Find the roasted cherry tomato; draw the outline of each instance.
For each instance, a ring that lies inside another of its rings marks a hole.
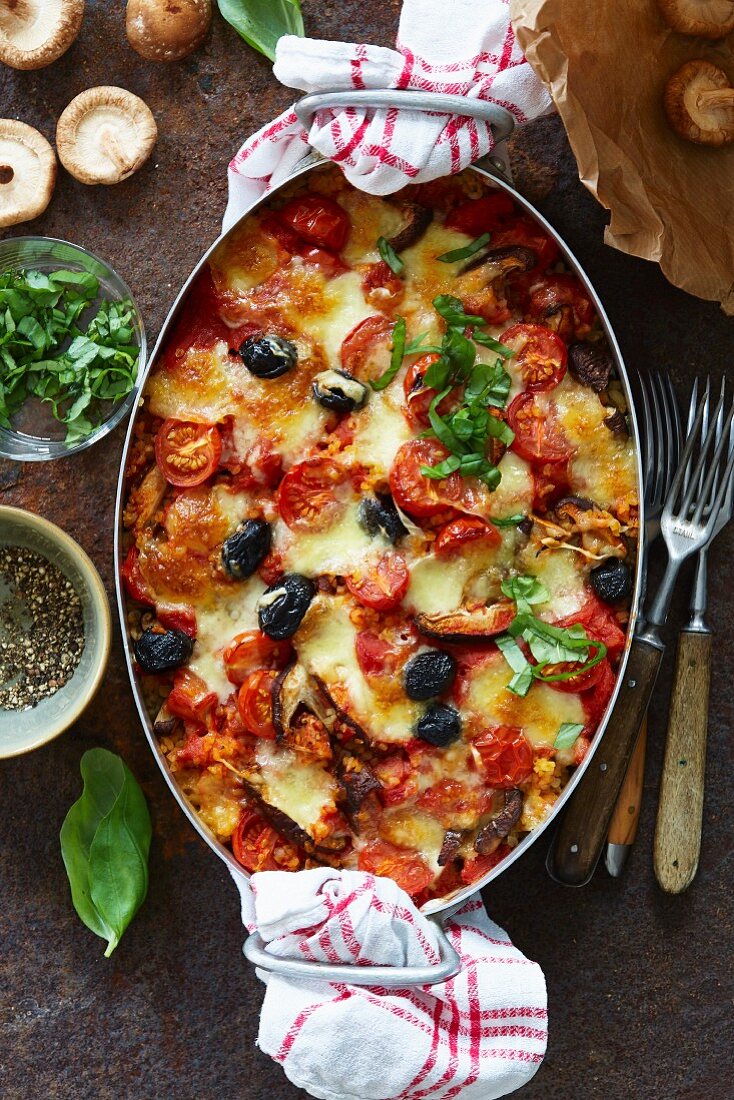
[[[507,844],[500,844],[491,854],[483,856],[478,854],[466,860],[461,873],[461,879],[464,884],[470,884],[478,881],[482,878],[508,855],[511,850]]]
[[[499,191],[489,195],[462,203],[449,214],[446,220],[447,227],[463,232],[475,239],[486,232],[494,232],[515,215],[515,206],[513,200],[505,193]]]
[[[396,504],[410,515],[417,517],[429,517],[454,507],[457,511],[470,510],[472,503],[472,491],[469,481],[456,472],[441,480],[427,477],[421,472],[421,467],[438,465],[450,454],[441,443],[433,439],[409,440],[402,445],[394,461],[389,478],[391,490]]]
[[[392,338],[394,322],[379,313],[365,319],[354,327],[343,340],[341,347],[341,366],[346,371],[362,381],[379,378],[390,365]]]
[[[238,707],[242,721],[250,734],[265,739],[274,740],[277,734],[273,723],[273,700],[272,689],[277,676],[275,671],[261,669],[249,674],[240,688],[238,696]]]
[[[609,661],[605,658],[599,665],[602,671],[600,676],[593,689],[584,693],[581,697],[587,721],[587,730],[592,734],[596,729],[601,718],[605,711],[613,693],[616,681],[616,676]]]
[[[189,607],[168,607],[156,605],[156,615],[159,622],[168,630],[180,630],[194,640],[197,635],[197,624],[196,615],[193,609]]]
[[[566,628],[578,623],[584,627],[589,638],[603,643],[606,647],[609,658],[614,661],[623,650],[625,642],[625,635],[612,609],[600,601],[594,593],[589,591],[586,601],[577,613],[568,616],[558,621],[557,625]]]
[[[339,252],[345,243],[349,232],[350,225],[347,213],[340,205],[330,198],[314,194],[295,197],[278,211],[278,217],[304,240],[315,246]]]
[[[358,869],[380,876],[391,878],[413,898],[429,886],[434,876],[432,871],[418,853],[410,849],[400,848],[388,841],[377,839],[368,842],[359,852]]]
[[[300,862],[297,850],[256,812],[245,808],[231,839],[233,853],[238,862],[249,872],[280,870],[294,871],[298,869]]]
[[[484,776],[489,787],[496,789],[515,788],[530,777],[533,766],[533,750],[520,729],[508,726],[499,726],[485,731],[473,742],[473,746],[479,755]]]
[[[410,577],[404,558],[397,553],[385,554],[376,564],[359,573],[355,573],[345,578],[348,589],[357,600],[365,606],[378,611],[390,611],[398,607],[407,591]]]
[[[596,320],[596,311],[587,293],[577,278],[569,273],[549,273],[538,280],[531,288],[528,309],[530,316],[553,328],[565,341],[582,340],[587,336]]]
[[[362,289],[366,300],[379,308],[396,305],[403,296],[405,287],[404,281],[394,273],[385,261],[380,262],[369,265],[364,272],[362,280]]]
[[[181,668],[174,674],[173,685],[166,702],[167,709],[173,714],[184,719],[195,721],[203,721],[210,710],[217,704],[218,698],[216,693],[209,691],[207,684],[199,675],[187,668]]]
[[[570,494],[570,473],[567,462],[544,462],[532,468],[533,488],[533,512],[542,514],[547,512],[561,499]]]
[[[237,634],[232,642],[223,652],[223,661],[228,679],[233,684],[242,684],[249,674],[259,669],[281,669],[287,664],[291,654],[291,644],[287,641],[275,641],[258,630],[253,630]]]
[[[491,245],[492,249],[497,249],[510,246],[519,246],[529,248],[535,253],[537,260],[534,271],[544,271],[558,258],[559,250],[557,245],[533,219],[528,216],[522,215],[502,226],[492,235]]]
[[[292,530],[311,531],[323,530],[330,527],[347,503],[337,495],[340,488],[348,482],[349,474],[342,466],[330,459],[318,458],[297,464],[286,473],[278,488],[278,506],[282,519]]]
[[[538,324],[517,324],[506,330],[500,338],[502,343],[513,349],[515,353],[513,362],[515,367],[520,370],[524,387],[527,391],[536,392],[551,389],[561,381],[566,372],[567,350],[562,340],[546,326]]]
[[[549,686],[563,693],[581,693],[587,691],[596,686],[605,675],[604,659],[586,671],[580,671],[566,680],[547,680]],[[563,662],[558,664],[548,665],[543,669],[543,676],[562,674],[567,674],[577,669],[582,669],[583,665],[579,662]]]
[[[440,780],[422,792],[416,802],[416,806],[435,817],[447,827],[456,827],[454,823],[459,815],[469,814],[475,817],[490,811],[492,807],[493,793],[490,788],[476,785],[472,786],[455,779],[449,778]]]
[[[397,805],[414,796],[417,791],[417,778],[410,761],[402,750],[398,750],[390,755],[379,760],[373,765],[373,770],[382,787],[379,796],[382,803],[387,806]]]
[[[510,447],[525,460],[534,463],[556,463],[566,462],[571,456],[572,450],[555,418],[553,411],[542,406],[537,395],[529,392],[523,392],[514,399],[508,408],[508,422],[516,437]]]
[[[429,367],[441,357],[436,353],[428,353],[421,356],[412,363],[405,376],[403,385],[407,408],[408,419],[410,423],[422,427],[429,427],[429,409],[438,392],[432,388],[424,386],[423,379]],[[455,401],[453,394],[448,394],[440,403],[437,408],[438,413],[443,416],[450,411]]]
[[[434,549],[437,554],[449,556],[463,550],[468,546],[480,542],[489,547],[500,545],[502,540],[500,532],[493,524],[476,516],[461,516],[451,521],[441,528],[434,543]]]
[[[305,262],[315,266],[322,270],[325,276],[334,277],[348,270],[347,266],[336,253],[323,248],[316,247],[298,234],[275,214],[266,214],[263,218],[261,224],[262,230],[272,235],[287,253],[300,256]]]
[[[121,569],[121,576],[126,592],[131,598],[147,605],[152,606],[154,602],[149,589],[140,569],[139,560],[139,551],[133,543],[129,549]]]
[[[198,485],[211,476],[219,465],[222,447],[220,434],[216,425],[167,419],[158,431],[155,441],[155,451],[158,467],[169,482],[178,487],[192,487]]]
[[[393,676],[400,670],[417,646],[417,637],[411,625],[406,623],[397,629],[390,631],[385,630],[378,634],[371,631],[363,631],[356,635],[355,650],[358,663],[364,675],[368,677],[377,677],[387,675]]]

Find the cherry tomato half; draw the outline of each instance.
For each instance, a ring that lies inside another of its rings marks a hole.
[[[289,201],[278,213],[279,218],[303,239],[313,245],[339,252],[345,243],[349,232],[350,225],[347,213],[338,203],[328,197],[312,194],[297,197]]]
[[[537,324],[516,324],[501,335],[501,342],[515,351],[514,365],[520,370],[524,388],[532,393],[551,389],[561,381],[566,372],[567,350],[562,340],[546,326]]]
[[[584,627],[589,638],[600,642],[606,646],[609,658],[614,661],[623,650],[625,642],[625,635],[612,609],[600,601],[594,593],[589,591],[585,602],[578,612],[559,620],[556,625],[566,628],[578,623]]]
[[[385,261],[379,261],[368,266],[364,271],[362,282],[362,288],[365,299],[378,308],[394,307],[404,295],[405,283],[400,277],[394,273]]]
[[[403,385],[407,408],[407,418],[411,424],[425,427],[429,427],[429,409],[438,392],[432,388],[424,386],[423,380],[429,367],[440,358],[439,353],[428,353],[416,359],[409,368],[405,376]],[[445,416],[452,408],[456,399],[453,394],[448,394],[440,403],[437,408],[440,415]]]
[[[145,604],[152,606],[154,602],[146,581],[142,574],[139,563],[139,551],[133,543],[129,549],[121,569],[121,576],[125,590],[131,598]]]
[[[441,480],[427,477],[421,473],[421,466],[435,466],[445,459],[449,452],[441,443],[433,439],[409,440],[402,445],[397,454],[389,475],[390,487],[396,503],[410,515],[417,517],[431,517],[454,506],[457,511],[469,510],[472,504],[472,492],[469,481],[456,472]]]
[[[168,607],[158,604],[156,608],[156,615],[160,623],[168,630],[180,630],[194,640],[197,635],[197,623],[195,611],[188,606],[178,607]]]
[[[500,545],[502,540],[501,535],[497,528],[491,523],[475,516],[462,516],[451,521],[440,529],[434,545],[435,552],[440,555],[449,556],[463,550],[469,545],[480,542],[489,547]]]
[[[406,623],[393,630],[384,630],[378,634],[372,631],[363,631],[357,634],[355,641],[355,651],[358,663],[364,675],[368,677],[389,675],[394,676],[401,668],[418,644],[417,634],[411,624]]]
[[[292,530],[311,531],[323,530],[330,527],[347,503],[337,496],[337,490],[349,481],[349,474],[342,466],[330,459],[322,458],[300,463],[290,468],[281,481],[278,491],[278,506],[282,519]]]
[[[487,784],[494,789],[512,788],[528,779],[532,772],[533,764],[533,751],[521,730],[511,726],[499,726],[485,731],[473,742],[473,746],[479,754],[482,768]]]
[[[605,672],[604,665],[604,659],[586,671],[581,671],[566,680],[547,680],[549,686],[562,693],[582,693],[596,686],[603,677]],[[580,662],[563,662],[558,664],[548,665],[543,669],[543,677],[560,674],[568,674],[574,670],[584,668]]]
[[[498,229],[492,236],[491,245],[492,249],[496,249],[511,246],[519,246],[531,249],[535,254],[537,259],[533,271],[544,271],[558,258],[559,250],[557,245],[533,219],[526,215],[521,215]]]
[[[245,808],[231,839],[233,853],[238,862],[248,871],[252,873],[261,871],[282,870],[294,871],[298,869],[300,862],[297,850],[255,811]]]
[[[207,684],[199,675],[187,668],[183,668],[176,671],[173,681],[173,685],[166,702],[167,709],[173,714],[186,720],[202,722],[208,713],[217,703],[218,699],[216,693],[209,691]]]
[[[278,674],[271,670],[260,669],[250,674],[241,686],[238,695],[238,707],[242,721],[250,734],[264,739],[275,740],[276,732],[273,722],[273,698],[272,689]]]
[[[391,878],[413,898],[429,886],[434,876],[431,870],[417,852],[409,849],[400,848],[388,841],[377,839],[368,842],[359,853],[358,862],[359,869],[380,876]]]
[[[596,310],[577,277],[569,273],[551,273],[544,276],[531,287],[529,303],[529,315],[550,325],[566,342],[583,339],[587,336],[596,319]]]
[[[253,630],[237,634],[232,642],[223,652],[223,661],[228,680],[235,684],[242,684],[250,673],[262,668],[271,669],[281,669],[287,664],[291,653],[291,645],[287,640],[275,641],[257,630]]]
[[[195,423],[168,418],[158,431],[155,441],[155,453],[158,466],[168,482],[178,487],[192,487],[200,484],[213,474],[219,464],[222,447],[220,434],[216,425]]]
[[[463,232],[474,238],[486,232],[493,232],[515,215],[515,205],[512,199],[503,192],[499,192],[462,203],[449,214],[446,220],[447,227]]]
[[[353,574],[345,578],[348,589],[357,600],[365,606],[378,611],[391,611],[399,606],[408,587],[410,576],[405,561],[401,555],[393,553],[384,555],[375,565],[369,567],[363,572]]]
[[[587,721],[587,730],[593,733],[606,709],[615,687],[616,677],[609,660],[605,658],[599,665],[602,670],[601,676],[592,690],[584,693],[581,697]]]
[[[392,338],[394,322],[380,314],[375,314],[358,323],[345,337],[341,346],[341,362],[342,368],[361,380],[366,381],[380,377],[390,365]]]
[[[507,844],[500,844],[491,854],[483,856],[478,854],[466,860],[461,873],[461,879],[463,883],[468,884],[478,881],[505,858],[512,851]]]
[[[555,463],[566,462],[571,456],[572,450],[556,420],[552,409],[544,409],[540,404],[536,395],[529,392],[523,392],[514,399],[508,408],[508,422],[516,436],[510,448],[527,461],[537,463]]]

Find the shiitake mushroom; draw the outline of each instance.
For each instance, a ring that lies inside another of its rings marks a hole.
[[[393,500],[391,494],[378,494],[374,497],[365,497],[360,504],[358,512],[358,521],[363,528],[370,536],[375,537],[381,535],[394,545],[407,534],[407,530],[402,521]]]
[[[317,402],[327,409],[339,412],[349,413],[365,405],[369,394],[369,388],[347,371],[339,369],[328,369],[317,374],[314,378],[312,384],[312,393]]]

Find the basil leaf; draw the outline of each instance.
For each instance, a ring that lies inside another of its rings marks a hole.
[[[495,517],[491,517],[491,523],[495,526],[500,528],[516,526],[525,520],[526,516],[522,513],[517,513],[506,517],[501,518]]]
[[[429,408],[428,416],[431,427],[436,437],[453,453],[461,455],[466,453],[467,448],[460,438],[453,431],[448,422],[441,417],[437,410],[438,406],[451,390],[446,389],[436,394]]]
[[[510,667],[515,674],[506,687],[513,693],[521,697],[527,696],[533,681],[533,669],[515,640],[506,634],[496,638],[496,643]]]
[[[420,470],[423,476],[436,480],[440,480],[448,477],[452,473],[459,469],[461,462],[460,456],[452,455],[441,462],[432,467],[426,466],[421,466]]]
[[[563,749],[571,747],[576,741],[578,737],[582,732],[584,728],[583,724],[563,723],[560,727],[556,738],[554,742],[554,748],[559,749]]]
[[[501,585],[501,590],[504,595],[516,601],[523,601],[529,604],[546,603],[550,598],[549,592],[538,578],[530,575],[518,575],[504,580]]]
[[[466,246],[451,250],[437,257],[438,261],[448,263],[469,258],[488,244],[491,238],[490,232],[486,232]]]
[[[475,342],[492,350],[506,359],[514,356],[515,352],[511,349],[494,338],[482,332],[474,332],[472,337]]]
[[[468,325],[476,325],[483,326],[487,323],[483,317],[466,313],[462,301],[451,295],[439,295],[433,302],[434,307],[444,319],[450,328],[463,328]]]
[[[275,47],[279,38],[286,34],[304,36],[304,27],[299,0],[217,0],[220,12],[224,18],[250,46],[267,56],[271,61],[275,61]]]
[[[404,357],[405,351],[406,322],[403,317],[398,317],[392,333],[392,348],[390,366],[379,378],[370,382],[372,389],[378,391],[385,389],[396,376],[400,369]]]
[[[394,274],[400,275],[405,267],[404,263],[384,236],[380,236],[377,241],[377,248],[382,259]]]
[[[60,835],[62,856],[70,883],[73,905],[85,925],[108,943],[104,956],[109,957],[146,896],[148,885],[148,856],[152,830],[148,809],[141,789],[120,757],[98,747],[84,753],[80,765],[84,786],[82,794],[67,813]]]
[[[488,421],[487,430],[488,435],[498,439],[506,446],[510,446],[515,438],[515,433],[504,420],[499,417],[494,416],[490,416]]]

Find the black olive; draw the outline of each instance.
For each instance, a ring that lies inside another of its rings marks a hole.
[[[445,747],[459,737],[461,729],[460,717],[457,711],[452,707],[442,703],[435,703],[430,705],[416,725],[416,735],[421,739],[437,747]]]
[[[225,540],[222,547],[222,561],[225,571],[231,576],[237,579],[244,579],[252,575],[267,555],[271,545],[271,526],[263,519],[250,519],[239,524],[234,533]]]
[[[629,596],[632,590],[632,574],[627,564],[615,558],[608,558],[590,572],[590,578],[592,586],[597,596],[606,603],[613,604]]]
[[[239,349],[239,354],[248,370],[257,377],[267,379],[274,379],[284,374],[293,368],[297,361],[297,350],[294,344],[283,338],[275,335],[251,336],[243,342]]]
[[[407,662],[404,671],[404,686],[407,696],[414,700],[426,700],[444,693],[453,683],[456,672],[456,661],[448,652],[432,649],[420,653]]]
[[[261,631],[274,640],[282,640],[292,636],[300,625],[316,593],[317,587],[313,581],[297,573],[286,574],[264,592],[258,603],[258,620]]]
[[[329,369],[319,373],[313,378],[312,391],[317,402],[328,409],[340,412],[351,412],[365,405],[369,392],[368,387],[359,381],[352,375],[346,371],[337,369]]]
[[[359,506],[358,517],[360,524],[367,533],[375,538],[379,533],[394,544],[408,532],[401,520],[393,500],[389,494],[382,494],[376,497],[369,497],[364,499]]]
[[[160,632],[146,629],[135,643],[134,648],[135,660],[146,673],[159,673],[174,669],[185,663],[191,656],[194,644],[192,639],[183,631],[176,629]]]

